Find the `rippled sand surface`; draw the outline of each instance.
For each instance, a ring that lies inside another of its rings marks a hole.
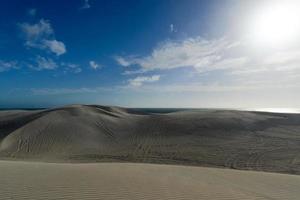
[[[29,111],[0,111],[0,159],[28,161],[30,160],[52,162],[123,162],[189,165],[211,167],[217,167],[296,174],[300,175],[300,114],[292,114],[227,110],[171,110],[167,112],[158,112],[154,113],[150,110],[142,110],[94,105],[73,105],[52,109]]]
[[[202,199],[209,200],[229,200],[276,199],[280,200],[285,199],[293,199],[298,200],[300,196],[300,176],[271,173],[243,171],[226,169],[166,165],[142,164],[110,163],[88,164],[62,164],[8,161],[0,161],[0,200],[23,199],[47,199],[94,200],[98,199],[113,200],[150,200],[165,199],[173,200],[182,199],[187,200],[191,199],[196,200]]]

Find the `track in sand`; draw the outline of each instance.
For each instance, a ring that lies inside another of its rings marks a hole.
[[[12,160],[31,160],[53,162],[134,162],[222,167],[240,169],[300,174],[300,114],[281,114],[257,112],[225,110],[179,110],[175,112],[168,112],[154,113],[149,110],[128,109],[116,107],[108,107],[92,105],[73,105],[59,108],[36,111],[0,111],[0,158]]]

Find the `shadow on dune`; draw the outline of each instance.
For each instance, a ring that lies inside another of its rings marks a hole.
[[[116,107],[109,107],[94,105],[75,105],[58,108],[38,111],[0,111],[0,156],[4,159],[26,159],[53,162],[105,162],[109,161],[159,163],[221,167],[300,174],[300,159],[299,155],[300,147],[300,115],[226,110],[186,110],[156,111],[144,109],[132,109]]]

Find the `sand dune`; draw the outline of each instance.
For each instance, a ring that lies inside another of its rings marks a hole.
[[[109,161],[126,162],[135,162],[173,164],[221,167],[300,174],[300,115],[294,114],[281,114],[257,112],[221,110],[181,110],[176,112],[158,113],[153,113],[149,110],[142,110],[113,107],[77,105],[38,111],[0,111],[0,155],[1,159],[34,160],[52,162],[105,162]]]
[[[142,164],[109,163],[89,164],[64,164],[0,161],[0,200],[13,199],[56,199],[68,199],[72,200],[77,199],[92,200],[90,199],[121,200],[148,200],[163,199],[176,200],[182,199],[187,200],[191,199],[196,200],[236,200],[269,199],[280,200],[285,199],[294,200],[299,199],[300,193],[299,189],[300,181],[300,176],[279,174],[260,172],[240,171],[236,170],[195,167],[164,165]]]

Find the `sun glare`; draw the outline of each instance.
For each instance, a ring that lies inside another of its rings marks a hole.
[[[300,25],[299,27],[300,19],[300,3],[297,1],[279,1],[281,2],[275,1],[277,2],[271,2],[267,5],[262,8],[258,11],[257,11],[256,15],[253,19],[252,26],[251,26],[254,37],[254,40],[260,44],[266,44],[272,46],[282,45],[286,45],[294,41],[298,36],[300,32]]]

